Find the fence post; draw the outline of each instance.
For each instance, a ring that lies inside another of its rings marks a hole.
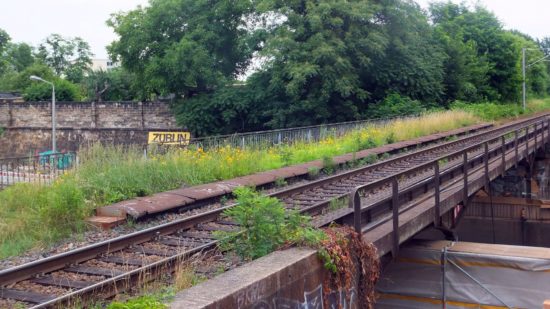
[[[502,175],[503,177],[506,171],[506,157],[505,159],[506,151],[506,145],[505,136],[502,136],[501,139],[502,146],[501,147],[501,151],[502,169]]]
[[[484,145],[484,165],[485,179],[485,183],[486,189],[489,184],[490,180],[489,173],[489,149],[488,142],[485,142]]]
[[[526,141],[526,146],[525,156],[526,160],[529,154],[529,126],[527,126],[526,129],[526,135],[525,133]]]
[[[435,211],[434,224],[435,228],[440,226],[440,174],[439,161],[435,161],[434,172],[434,179],[435,185],[434,183],[435,195]]]
[[[362,232],[361,217],[362,217],[361,208],[360,197],[357,188],[355,188],[352,192],[349,197],[349,208],[353,208],[354,210],[354,227],[356,232],[361,236]]]
[[[537,132],[538,125],[539,124],[535,123],[534,130],[535,135],[534,137],[535,139],[534,144],[535,142],[535,147],[534,151],[535,153],[538,147],[538,143],[537,139],[538,131]]]
[[[466,149],[463,153],[463,168],[462,166],[463,172],[463,186],[464,184],[463,193],[463,202],[464,206],[466,206],[468,199],[468,154]]]
[[[517,168],[519,162],[519,158],[518,141],[518,137],[519,133],[517,129],[516,129],[514,133],[515,133],[514,145],[515,149],[515,168]]]
[[[399,251],[399,197],[399,193],[398,182],[397,177],[393,177],[392,182],[392,208],[393,230],[393,248],[392,255],[395,259]]]

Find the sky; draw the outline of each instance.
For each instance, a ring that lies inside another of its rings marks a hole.
[[[139,5],[146,5],[149,0],[0,0],[0,28],[8,32],[14,42],[25,42],[35,46],[39,45],[49,34],[56,33],[69,37],[80,37],[89,43],[96,58],[107,58],[105,47],[117,37],[105,23],[111,13],[130,10]],[[517,29],[536,38],[550,36],[550,19],[547,14],[550,10],[550,0],[479,0],[479,2],[498,16],[507,29]],[[423,8],[432,0],[416,0]],[[460,4],[461,0],[453,0],[452,1]],[[476,3],[470,0],[465,3]]]

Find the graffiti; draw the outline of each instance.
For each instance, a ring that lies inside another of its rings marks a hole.
[[[261,297],[261,292],[260,294],[261,289],[259,284],[253,284],[248,288],[238,293],[237,298],[236,296],[237,304],[238,308],[242,308],[250,304],[253,304],[258,303]],[[270,308],[268,307],[258,307],[261,308]]]
[[[264,300],[258,300],[251,308],[258,309],[325,309],[323,300],[323,289],[321,284],[318,287],[310,291],[304,292],[304,301],[302,302],[297,300],[280,297],[274,297],[271,302]],[[328,296],[329,308],[326,309],[338,309],[336,308],[350,309],[356,307],[356,292],[354,287],[349,293],[345,291],[332,291]],[[349,294],[349,302],[346,296]],[[239,303],[239,308],[243,308],[240,305]]]

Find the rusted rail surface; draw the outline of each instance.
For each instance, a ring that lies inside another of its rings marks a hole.
[[[481,164],[521,153],[526,148],[526,154],[544,145],[550,135],[547,114],[516,122],[491,130],[396,157],[389,160],[353,170],[335,176],[271,194],[271,196],[281,199],[287,208],[291,208],[313,215],[316,226],[322,226],[334,221],[355,222],[356,228],[367,234],[391,221],[393,228],[389,233],[394,252],[398,251],[398,245],[403,237],[400,233],[400,215],[412,207],[410,203],[432,191],[440,198],[441,192],[448,189],[440,185],[453,186],[462,172],[474,172]],[[0,298],[22,301],[36,308],[69,304],[79,297],[83,302],[92,295],[110,296],[131,286],[137,282],[150,280],[158,274],[172,271],[177,261],[217,245],[212,232],[218,230],[234,230],[238,228],[233,222],[224,221],[220,215],[228,206],[188,218],[172,222],[20,266],[0,272]],[[331,201],[348,198],[353,190],[350,207],[331,209]],[[48,293],[41,292],[44,286],[54,287]],[[383,235],[381,244],[387,244],[387,235]],[[464,184],[468,185],[468,177],[463,177]],[[440,209],[438,216],[449,209]],[[464,198],[470,193],[466,189]],[[433,185],[436,178],[439,185]]]

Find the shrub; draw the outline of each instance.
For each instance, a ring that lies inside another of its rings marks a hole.
[[[55,88],[56,101],[79,101],[83,98],[80,92],[79,86],[70,82],[66,80],[60,79],[54,80]],[[32,84],[24,90],[23,96],[26,101],[47,101],[51,100],[52,90],[51,85],[41,82],[37,82]]]
[[[413,100],[408,97],[400,95],[396,93],[391,93],[381,102],[375,105],[369,109],[369,116],[376,118],[385,118],[401,116],[408,115],[420,114],[426,110],[423,106],[420,101]]]
[[[329,175],[334,173],[335,172],[337,167],[336,164],[331,156],[323,156],[322,160],[323,162],[323,171],[327,174]]]
[[[219,239],[222,250],[233,250],[244,259],[254,259],[268,254],[285,243],[297,243],[311,245],[319,242],[323,237],[323,233],[311,227],[308,217],[300,215],[297,211],[287,211],[279,200],[261,195],[249,188],[241,187],[234,191],[239,204],[226,210],[223,214],[235,221],[241,229],[235,232],[216,232],[215,236]]]

